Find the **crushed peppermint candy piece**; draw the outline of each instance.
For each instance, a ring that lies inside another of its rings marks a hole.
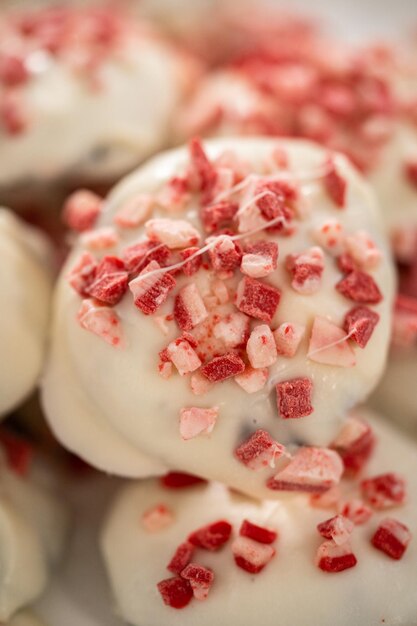
[[[181,249],[197,245],[200,239],[200,234],[190,223],[184,220],[175,220],[167,218],[156,218],[148,221],[145,225],[146,233],[150,240],[166,245],[170,249]]]
[[[189,581],[193,592],[194,598],[200,601],[203,601],[207,599],[210,589],[214,581],[214,575],[213,571],[200,565],[193,563],[189,563],[180,574],[182,578]]]
[[[363,480],[360,485],[363,496],[370,505],[375,509],[382,510],[404,504],[406,497],[406,482],[402,477],[394,473],[387,473]]]
[[[167,264],[170,254],[170,250],[165,246],[161,244],[155,244],[148,241],[143,241],[124,248],[122,255],[122,259],[124,262],[127,270],[133,279],[150,261],[157,261],[162,268]]]
[[[186,206],[190,198],[188,177],[176,176],[172,176],[156,195],[155,200],[158,205],[162,207],[168,212],[178,212],[183,210]]]
[[[299,254],[292,254],[287,256],[286,261],[286,268],[291,273],[292,277],[291,285],[294,290],[304,295],[310,295],[317,292],[321,286],[322,275],[324,270],[324,254],[321,248],[316,246],[309,249]]]
[[[311,397],[313,389],[313,382],[308,378],[297,378],[290,380],[276,384],[277,404],[280,416],[284,419],[296,419],[310,415],[314,411],[311,401]]]
[[[203,258],[201,254],[196,255],[200,248],[196,247],[190,247],[180,251],[180,256],[183,262],[182,269],[185,276],[189,277],[195,274],[201,267],[203,262]]]
[[[77,319],[81,327],[91,332],[101,338],[113,347],[123,347],[123,337],[121,325],[119,318],[113,309],[107,306],[103,306],[93,299],[84,299],[77,315]]]
[[[279,290],[272,286],[249,277],[245,277],[240,282],[237,289],[236,298],[236,305],[239,310],[251,317],[262,320],[267,323],[271,323],[280,301],[281,294]]]
[[[406,177],[408,181],[412,186],[417,187],[417,161],[409,161],[405,163],[404,168],[404,172]]]
[[[173,341],[172,341],[162,353],[160,357],[165,357],[172,362],[177,369],[180,375],[183,376],[198,369],[201,365],[201,361],[195,350],[195,342],[192,346],[192,338],[185,334]]]
[[[245,314],[238,312],[228,315],[216,323],[213,328],[213,333],[214,337],[222,341],[226,348],[232,348],[243,347],[247,342],[249,335],[250,319]]]
[[[183,570],[191,561],[193,557],[195,551],[195,547],[190,542],[186,541],[178,546],[173,556],[167,566],[168,570],[175,574],[180,574]]]
[[[412,536],[408,527],[397,520],[392,518],[387,518],[381,521],[371,541],[372,545],[389,556],[390,558],[398,560],[402,558],[411,540]]]
[[[71,229],[78,232],[83,232],[92,228],[95,224],[102,210],[103,200],[100,196],[86,189],[81,189],[71,194],[67,199],[63,208],[63,222]]]
[[[337,545],[341,545],[350,539],[354,526],[352,521],[340,515],[337,515],[318,524],[317,529],[321,536],[327,539],[332,539]]]
[[[337,510],[340,503],[341,498],[341,494],[339,486],[334,487],[329,489],[329,490],[322,493],[311,493],[309,502],[311,506],[315,508],[327,510]]]
[[[201,373],[211,382],[220,382],[228,379],[242,373],[245,369],[245,364],[239,356],[233,353],[228,353],[218,357],[216,357],[204,365],[201,369]]]
[[[260,369],[268,367],[274,364],[277,358],[277,351],[274,337],[269,326],[265,324],[254,327],[251,333],[246,346],[247,355],[252,368],[256,369]]]
[[[267,431],[260,429],[254,433],[235,450],[235,457],[250,469],[257,471],[267,468],[275,468],[275,461],[285,454],[285,447],[273,439]]]
[[[160,504],[153,507],[144,513],[142,517],[142,524],[147,531],[151,533],[158,532],[163,530],[173,524],[174,518],[172,511],[164,504]]]
[[[164,604],[173,608],[179,609],[183,608],[189,604],[193,597],[193,592],[190,583],[186,580],[178,576],[160,581],[157,585],[158,590],[162,597]]]
[[[330,447],[336,450],[342,459],[345,469],[345,475],[350,476],[355,476],[360,472],[369,460],[374,450],[376,441],[373,431],[369,424],[353,416],[349,416],[345,422],[341,430],[337,436],[332,442]]]
[[[83,297],[88,297],[87,291],[88,287],[94,282],[97,271],[97,262],[90,252],[83,252],[76,263],[67,276],[68,281],[71,286],[77,293]]]
[[[158,370],[160,375],[163,379],[167,380],[171,377],[173,370],[172,363],[170,362],[161,362],[158,366]]]
[[[213,384],[198,371],[191,376],[190,383],[192,393],[197,396],[200,396],[205,394],[212,388]]]
[[[241,272],[246,275],[253,278],[261,278],[266,276],[273,272],[277,268],[278,250],[278,246],[275,242],[265,241],[258,241],[247,246],[241,262]]]
[[[224,520],[218,521],[203,527],[195,531],[189,535],[188,540],[192,545],[210,551],[218,551],[223,545],[229,541],[231,535],[232,527],[230,523]]]
[[[271,561],[275,554],[275,549],[270,545],[261,543],[245,536],[239,536],[233,541],[232,548],[232,552],[237,566],[246,571],[253,574],[257,574]]]
[[[211,433],[216,423],[219,411],[219,407],[214,407],[207,409],[195,407],[191,407],[181,409],[180,414],[180,434],[183,440],[188,440],[200,435],[206,435]]]
[[[222,235],[214,239],[215,243],[209,250],[209,256],[213,269],[217,272],[232,272],[240,266],[242,256],[242,252],[239,245],[229,235]],[[206,241],[209,243],[213,240],[211,238]]]
[[[284,322],[273,332],[278,354],[287,357],[293,357],[296,353],[305,333],[305,326],[300,324]]]
[[[220,280],[214,280],[212,284],[212,292],[217,299],[219,304],[224,304],[229,301],[230,298],[228,289],[224,281]]]
[[[119,236],[113,227],[102,227],[87,231],[82,234],[81,239],[82,244],[91,249],[99,251],[109,249],[115,247],[119,241]]]
[[[339,173],[337,170],[333,159],[329,159],[326,164],[327,172],[323,179],[325,189],[332,201],[340,208],[344,208],[346,204],[347,182]]]
[[[175,287],[176,283],[175,279],[168,273],[159,273],[160,266],[157,261],[151,261],[142,271],[137,278],[130,281],[129,286],[134,298],[134,304],[146,315],[152,315],[166,300],[171,290]]]
[[[323,317],[317,316],[314,319],[308,351],[308,358],[312,361],[322,364],[340,367],[353,367],[356,363],[355,353],[347,341],[348,337],[343,330],[333,323]]]
[[[127,289],[128,285],[128,274],[125,270],[124,262],[116,256],[105,256],[98,264],[94,281],[86,288],[87,294],[106,304],[113,306],[121,300]]]
[[[353,567],[357,564],[357,560],[353,552],[350,542],[348,541],[341,545],[337,545],[333,540],[322,542],[317,551],[315,560],[317,567],[326,572],[331,573],[337,573]]]
[[[201,213],[201,219],[204,229],[209,235],[219,231],[221,228],[225,228],[230,226],[237,213],[239,207],[237,203],[225,200],[211,205],[203,206]]]
[[[189,331],[202,322],[208,317],[208,313],[196,283],[190,283],[180,290],[175,299],[174,310],[174,317],[179,327],[183,330]]]
[[[358,306],[353,308],[346,314],[344,322],[344,329],[351,339],[356,342],[360,348],[365,348],[371,337],[376,326],[379,322],[380,318],[379,314],[364,306]]]
[[[235,376],[235,381],[245,392],[250,394],[255,393],[261,390],[265,385],[267,381],[269,376],[269,372],[267,368],[258,369],[254,369],[251,367],[246,367],[245,371],[241,374]]]
[[[341,508],[340,513],[345,517],[352,521],[356,525],[361,525],[366,523],[370,519],[373,514],[372,509],[364,503],[361,499],[355,498],[344,502]]]
[[[218,177],[216,169],[207,156],[199,138],[194,138],[189,142],[190,164],[190,177],[196,186],[196,190],[200,191],[202,195],[202,205],[209,204],[213,199],[214,191]]]
[[[267,228],[267,230],[274,231],[281,231],[286,232],[289,228],[289,224],[292,220],[294,216],[294,212],[289,205],[295,202],[297,198],[297,192],[294,186],[283,180],[266,180],[258,183],[255,190],[255,196],[261,195],[256,202],[257,209],[259,208],[262,218],[268,221],[277,220],[277,223]]]
[[[345,240],[346,250],[360,269],[367,270],[375,269],[379,264],[383,255],[374,242],[365,231],[359,231],[353,235],[347,236]]]
[[[343,464],[338,454],[330,449],[310,447],[303,447],[298,450],[287,466],[271,479],[267,483],[267,487],[273,490],[296,491],[319,493],[323,492],[338,484],[340,481],[343,470]]]
[[[160,478],[161,483],[165,488],[172,489],[182,489],[192,487],[198,485],[204,484],[208,481],[197,476],[181,472],[169,472]]]
[[[359,270],[353,270],[336,285],[336,289],[345,297],[361,304],[378,304],[383,298],[383,297],[377,285],[372,277],[368,274]]]
[[[338,256],[344,252],[345,248],[345,235],[343,227],[339,221],[334,219],[332,219],[325,222],[318,228],[314,231],[313,235],[316,242],[320,247],[325,249],[330,254],[334,256]]]
[[[141,193],[131,198],[122,205],[113,218],[114,223],[121,228],[127,228],[125,229],[136,228],[145,222],[151,211],[154,201],[152,195]]]
[[[242,524],[238,533],[242,536],[247,537],[259,543],[266,544],[270,544],[274,543],[278,535],[276,531],[268,528],[257,525],[245,519]]]

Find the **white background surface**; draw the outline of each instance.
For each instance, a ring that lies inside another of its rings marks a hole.
[[[42,599],[37,608],[38,613],[44,617],[48,626],[122,626],[122,622],[112,616],[112,605],[109,591],[101,564],[97,546],[98,528],[108,501],[109,495],[114,489],[115,483],[104,478],[99,480],[89,481],[74,489],[69,498],[73,502],[76,513],[74,524],[75,528],[64,566],[56,576],[53,584],[46,597]],[[399,39],[410,33],[414,27],[417,36],[417,0],[287,0],[287,2],[277,1],[285,9],[294,9],[324,18],[328,24],[328,30],[335,35],[351,41],[364,41],[371,38],[386,37]]]

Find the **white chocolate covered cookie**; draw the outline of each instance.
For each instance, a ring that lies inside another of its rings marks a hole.
[[[342,156],[331,155],[309,143],[251,139],[231,139],[206,143],[207,155],[196,139],[186,148],[160,156],[123,181],[106,200],[95,228],[81,235],[64,269],[56,293],[51,352],[43,383],[43,403],[50,424],[60,441],[97,467],[127,476],[151,475],[166,466],[213,479],[260,497],[273,497],[265,483],[277,473],[278,463],[298,445],[329,446],[345,417],[346,411],[368,395],[382,373],[388,341],[393,287],[391,263],[372,191]],[[74,198],[72,209],[83,211]]]

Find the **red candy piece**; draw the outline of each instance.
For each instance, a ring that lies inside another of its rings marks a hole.
[[[88,296],[87,289],[93,283],[96,277],[97,269],[97,263],[94,257],[88,252],[83,252],[77,263],[73,268],[68,275],[68,281],[71,286],[77,293],[83,297]]]
[[[340,271],[344,274],[349,274],[357,268],[356,264],[352,256],[348,252],[344,252],[337,257],[337,265]]]
[[[363,480],[361,484],[362,495],[370,504],[374,509],[381,510],[400,505],[404,503],[406,496],[406,484],[404,479],[400,476],[394,473],[387,473]]]
[[[398,560],[402,558],[411,540],[412,536],[407,526],[392,518],[385,518],[380,524],[371,540],[372,544],[379,550],[387,554],[390,558]]]
[[[197,247],[191,247],[180,251],[180,256],[183,261],[186,261],[182,267],[182,270],[185,276],[189,277],[195,274],[201,267],[203,260],[203,258],[201,254],[191,259],[190,258],[198,252],[199,248]]]
[[[311,401],[311,397],[313,388],[313,384],[311,380],[307,378],[298,378],[276,384],[277,404],[280,416],[284,419],[295,419],[310,415],[314,411]]]
[[[102,198],[96,194],[88,190],[81,189],[71,194],[66,201],[63,208],[63,221],[69,228],[78,232],[82,232],[91,229],[97,220],[102,208]]]
[[[188,605],[193,597],[192,587],[188,581],[180,577],[175,577],[163,580],[157,584],[158,590],[162,597],[164,604],[173,608],[180,609]]]
[[[354,527],[353,522],[347,518],[345,518],[341,515],[337,515],[317,525],[318,532],[324,537],[328,539],[332,539],[337,545],[341,545],[348,540]]]
[[[191,543],[187,541],[179,545],[176,551],[168,565],[167,569],[173,573],[179,575],[184,569],[191,561],[196,548]]]
[[[337,573],[349,568],[353,567],[357,564],[357,560],[348,541],[339,546],[332,541],[325,541],[319,548],[316,555],[316,565],[322,570],[328,573]]]
[[[242,252],[239,245],[230,237],[226,235],[220,236],[209,252],[209,256],[213,269],[217,272],[226,272],[233,271],[239,267],[242,259]]]
[[[259,429],[247,440],[238,447],[235,452],[235,456],[244,464],[251,469],[256,470],[262,469],[266,467],[274,467],[274,461],[284,453],[285,448],[273,439],[267,431]]]
[[[272,544],[276,540],[277,536],[277,532],[267,528],[256,525],[245,519],[242,523],[239,533],[241,535],[263,544]]]
[[[272,231],[279,231],[284,229],[293,218],[294,215],[292,209],[288,207],[288,203],[294,201],[297,195],[294,188],[284,181],[271,181],[262,181],[256,188],[255,195],[266,191],[270,192],[258,199],[256,204],[260,211],[263,218],[268,221],[274,220],[281,217],[283,221],[279,221],[268,229]]]
[[[326,165],[328,170],[323,180],[324,185],[327,192],[330,197],[337,206],[344,209],[346,202],[346,197],[347,185],[346,181],[338,172],[333,161],[329,160]]]
[[[298,449],[287,466],[267,481],[267,487],[272,490],[295,491],[314,493],[322,493],[337,485],[340,481],[343,470],[343,464],[338,454],[330,449],[310,447],[304,447]]]
[[[361,348],[365,348],[372,335],[374,330],[380,319],[379,314],[364,306],[358,306],[350,310],[347,314],[344,321],[344,329],[351,339],[357,343]]]
[[[174,317],[178,325],[181,329],[186,331],[191,330],[207,318],[208,314],[204,303],[197,286],[195,283],[189,283],[178,293],[175,299],[174,310]]]
[[[127,270],[131,276],[137,275],[143,269],[145,265],[152,261],[156,261],[161,267],[165,267],[167,265],[171,252],[167,246],[153,243],[149,241],[144,241],[126,248],[123,252],[123,260]]]
[[[161,483],[165,488],[174,489],[182,489],[206,483],[206,480],[190,474],[179,472],[168,472],[167,474],[161,477]]]
[[[203,207],[201,213],[201,218],[205,231],[210,234],[217,232],[222,228],[230,226],[239,208],[237,203],[229,201],[222,201],[215,204]]]
[[[249,277],[245,277],[240,282],[237,289],[236,300],[236,306],[241,312],[245,313],[251,317],[270,323],[275,314],[280,301],[281,294],[279,290],[272,286]]]
[[[220,382],[242,373],[245,369],[245,364],[239,356],[233,353],[228,353],[218,357],[216,357],[202,367],[201,372],[210,382]]]
[[[317,292],[321,285],[321,280],[324,269],[324,256],[320,247],[313,247],[299,254],[288,255],[286,259],[286,267],[292,276],[291,284],[294,290],[302,294],[309,295]]]
[[[338,452],[343,461],[345,469],[345,474],[349,476],[354,476],[358,474],[369,460],[373,452],[376,441],[375,436],[370,426],[357,418],[351,416],[345,423],[337,438],[332,442],[331,447]]]
[[[5,452],[8,466],[13,471],[20,476],[25,477],[28,473],[30,468],[34,453],[33,447],[26,441],[3,429],[0,433],[0,444],[3,448]]]
[[[133,293],[135,305],[146,315],[150,315],[156,312],[159,307],[165,302],[168,297],[169,293],[176,285],[176,281],[168,272],[151,274],[151,276],[145,276],[149,273],[159,270],[161,266],[155,261],[151,261],[142,271],[137,278],[133,280],[129,283],[129,287]]]
[[[200,548],[211,551],[216,551],[222,547],[229,539],[232,531],[232,527],[230,523],[223,520],[221,520],[203,527],[190,534],[187,540],[193,545]]]
[[[102,302],[113,306],[120,301],[127,289],[128,283],[128,274],[125,270],[124,262],[116,256],[105,256],[97,267],[95,279],[93,283],[89,285],[86,289],[87,294]]]
[[[208,204],[213,198],[213,191],[218,178],[216,170],[208,158],[204,150],[200,138],[193,138],[189,143],[189,149],[191,164],[191,176],[196,179],[197,187],[202,194],[202,204]]]
[[[255,541],[247,537],[240,536],[235,539],[232,545],[232,550],[236,565],[242,569],[252,574],[259,574],[275,555],[275,550],[272,546]]]
[[[405,174],[410,184],[417,188],[417,161],[411,161],[406,163],[404,168]]]
[[[367,273],[357,270],[351,272],[336,285],[336,289],[344,296],[349,299],[362,304],[378,304],[383,298],[383,297],[377,285],[372,277]]]
[[[214,581],[214,573],[209,569],[194,563],[189,563],[181,573],[181,577],[190,582],[193,592],[194,597],[199,601],[203,601],[207,599],[209,591]]]

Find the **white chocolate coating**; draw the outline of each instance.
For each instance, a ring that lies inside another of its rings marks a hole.
[[[7,468],[1,460],[0,535],[0,620],[7,620],[20,608],[30,603],[45,590],[54,567],[63,549],[68,525],[67,512],[65,507],[45,482],[35,475],[21,478]]]
[[[395,562],[371,546],[370,539],[380,520],[387,512],[376,513],[366,525],[354,527],[351,545],[359,563],[351,569],[337,574],[323,573],[314,564],[314,555],[322,540],[316,529],[316,524],[334,515],[329,511],[309,507],[308,496],[297,496],[284,502],[249,500],[227,490],[223,485],[215,484],[179,491],[162,489],[155,480],[130,485],[122,489],[111,510],[104,526],[101,544],[118,611],[126,622],[135,626],[192,625],[210,626],[215,623],[249,626],[258,622],[266,626],[274,626],[278,623],[305,626],[316,624],[323,626],[377,625],[382,624],[409,626],[415,622],[417,601],[414,577],[417,561],[417,547],[415,535],[401,561]],[[235,537],[243,519],[277,530],[276,555],[259,575],[250,575],[235,566],[229,543],[216,553],[198,550],[193,560],[214,570],[215,579],[207,600],[200,603],[194,600],[182,610],[176,610],[164,605],[156,587],[158,581],[171,577],[166,567],[177,547],[193,530],[220,519],[228,520],[233,526]],[[392,469],[404,475],[408,484],[408,504],[387,513],[406,524],[414,534],[417,527],[417,457],[415,447],[385,424],[373,422],[379,441],[374,457],[366,471],[370,476]],[[154,533],[147,532],[141,523],[143,513],[158,504],[164,504],[174,513],[174,521],[168,528]]]
[[[39,376],[45,354],[45,348],[51,291],[51,273],[48,267],[48,257],[49,251],[46,241],[38,232],[25,225],[8,210],[0,209],[0,281],[2,309],[0,336],[0,415],[4,414],[18,404],[34,387]]]
[[[123,174],[169,142],[171,118],[194,74],[194,63],[147,28],[127,18],[122,23],[119,39],[98,67],[98,86],[93,85],[90,77],[77,70],[74,64],[83,60],[84,48],[75,43],[56,57],[40,47],[24,48],[27,44],[15,41],[13,37],[2,36],[2,50],[24,51],[27,66],[31,72],[28,80],[18,88],[19,101],[28,118],[27,128],[20,135],[10,135],[1,130],[0,157],[3,164],[0,174],[0,187],[12,188],[24,181],[32,183],[46,183],[67,178],[95,181],[112,180]],[[69,8],[65,9],[83,24],[83,10],[88,14],[89,7]],[[4,24],[0,26],[7,29],[7,17]]]
[[[264,427],[279,442],[328,445],[338,430],[347,410],[368,395],[382,372],[389,333],[393,281],[391,264],[384,236],[381,232],[374,199],[365,182],[339,155],[336,160],[341,173],[349,182],[346,209],[339,210],[327,199],[320,180],[308,180],[301,188],[313,210],[305,220],[297,222],[297,232],[290,237],[279,237],[279,267],[266,281],[282,289],[282,297],[274,321],[274,328],[286,320],[306,325],[309,330],[295,357],[288,359],[281,356],[270,369],[270,377],[265,389],[249,396],[232,380],[216,384],[202,397],[193,396],[188,377],[173,376],[164,381],[157,372],[159,351],[180,334],[174,322],[170,324],[167,337],[161,333],[151,316],[147,317],[135,308],[129,292],[114,308],[121,321],[126,348],[116,349],[80,327],[76,319],[81,300],[64,278],[84,247],[81,237],[63,272],[56,291],[51,353],[43,382],[43,403],[48,420],[59,440],[93,464],[110,472],[140,477],[163,471],[161,465],[221,481],[248,493],[273,498],[264,485],[267,477],[264,472],[252,472],[233,457],[233,450],[255,430]],[[356,366],[349,370],[313,362],[307,358],[308,340],[314,315],[328,316],[339,325],[352,304],[336,291],[335,284],[342,277],[331,258],[326,258],[322,288],[315,294],[303,297],[291,289],[289,277],[284,265],[287,254],[301,251],[315,244],[311,232],[330,217],[339,219],[348,233],[360,228],[368,231],[382,253],[381,264],[371,272],[385,296],[376,309],[382,316],[366,349],[355,349]],[[274,147],[279,146],[288,152],[292,175],[301,174],[311,176],[323,162],[326,153],[309,143],[251,139],[231,139],[206,143],[211,158],[230,148],[258,171]],[[107,200],[99,227],[111,224],[114,214],[127,199],[138,193],[155,191],[187,162],[187,151],[183,149],[163,155],[150,162],[119,185]],[[310,377],[314,383],[313,414],[301,419],[278,419],[273,384],[300,376]],[[219,416],[211,436],[184,441],[179,435],[179,412],[185,406],[219,407]],[[139,232],[135,230],[130,234],[120,233],[121,243],[110,252],[119,255],[123,246],[137,241]],[[209,272],[201,270],[193,277],[203,293]],[[191,204],[186,217],[197,225],[195,204]],[[172,311],[172,298],[157,312],[165,316]],[[158,463],[146,466],[146,456]],[[178,275],[178,288],[187,282]]]

